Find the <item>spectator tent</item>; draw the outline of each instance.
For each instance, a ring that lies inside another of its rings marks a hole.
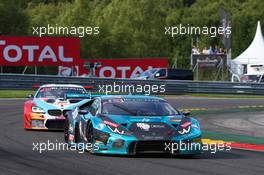
[[[237,68],[235,70],[233,69],[233,72],[236,72],[236,74],[241,75],[260,75],[264,73],[264,40],[261,29],[260,22],[258,21],[257,27],[254,39],[248,48],[242,53],[232,61],[232,66]]]

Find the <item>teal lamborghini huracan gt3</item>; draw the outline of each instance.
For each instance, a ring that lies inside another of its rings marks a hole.
[[[158,153],[181,154],[200,154],[202,144],[201,137],[201,132],[199,123],[195,118],[188,117],[188,113],[182,113],[178,111],[165,100],[161,98],[152,96],[132,95],[107,95],[97,96],[77,107],[66,114],[66,118],[64,132],[65,141],[71,146],[75,146],[86,147],[92,153],[133,155],[139,153]]]

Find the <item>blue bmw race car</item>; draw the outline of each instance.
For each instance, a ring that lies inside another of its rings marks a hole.
[[[133,155],[139,153],[159,153],[182,154],[197,154],[201,152],[201,146],[202,146],[200,125],[196,119],[187,117],[187,113],[185,114],[178,111],[169,104],[168,102],[161,98],[151,96],[131,95],[125,95],[121,96],[98,96],[72,110],[66,114],[64,133],[65,141],[71,146],[81,145],[83,146],[89,144],[91,153],[114,154],[118,154]]]

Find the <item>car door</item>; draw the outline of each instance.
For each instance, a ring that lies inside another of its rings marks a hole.
[[[79,124],[81,137],[83,137],[85,141],[86,140],[85,138],[85,134],[84,134],[86,130],[87,126],[87,123],[90,118],[91,120],[91,118],[96,116],[96,115],[100,110],[101,105],[100,104],[100,99],[98,98],[91,101],[90,105],[87,105],[84,109],[89,111],[89,113],[85,115],[82,115],[80,118],[80,122]],[[82,109],[81,107],[80,109]]]
[[[80,111],[81,110],[85,110],[89,112],[86,114],[81,114],[79,113],[80,120],[79,121],[78,125],[81,138],[84,142],[85,138],[84,140],[85,135],[84,132],[86,128],[87,122],[89,119],[90,117],[91,119],[91,112],[90,114],[91,107],[94,102],[94,100],[92,100],[80,106],[78,110]]]

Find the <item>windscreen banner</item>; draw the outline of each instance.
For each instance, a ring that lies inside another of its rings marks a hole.
[[[0,36],[0,65],[3,66],[64,66],[81,65],[82,61],[80,58],[80,39],[73,37],[16,37],[12,37]]]

